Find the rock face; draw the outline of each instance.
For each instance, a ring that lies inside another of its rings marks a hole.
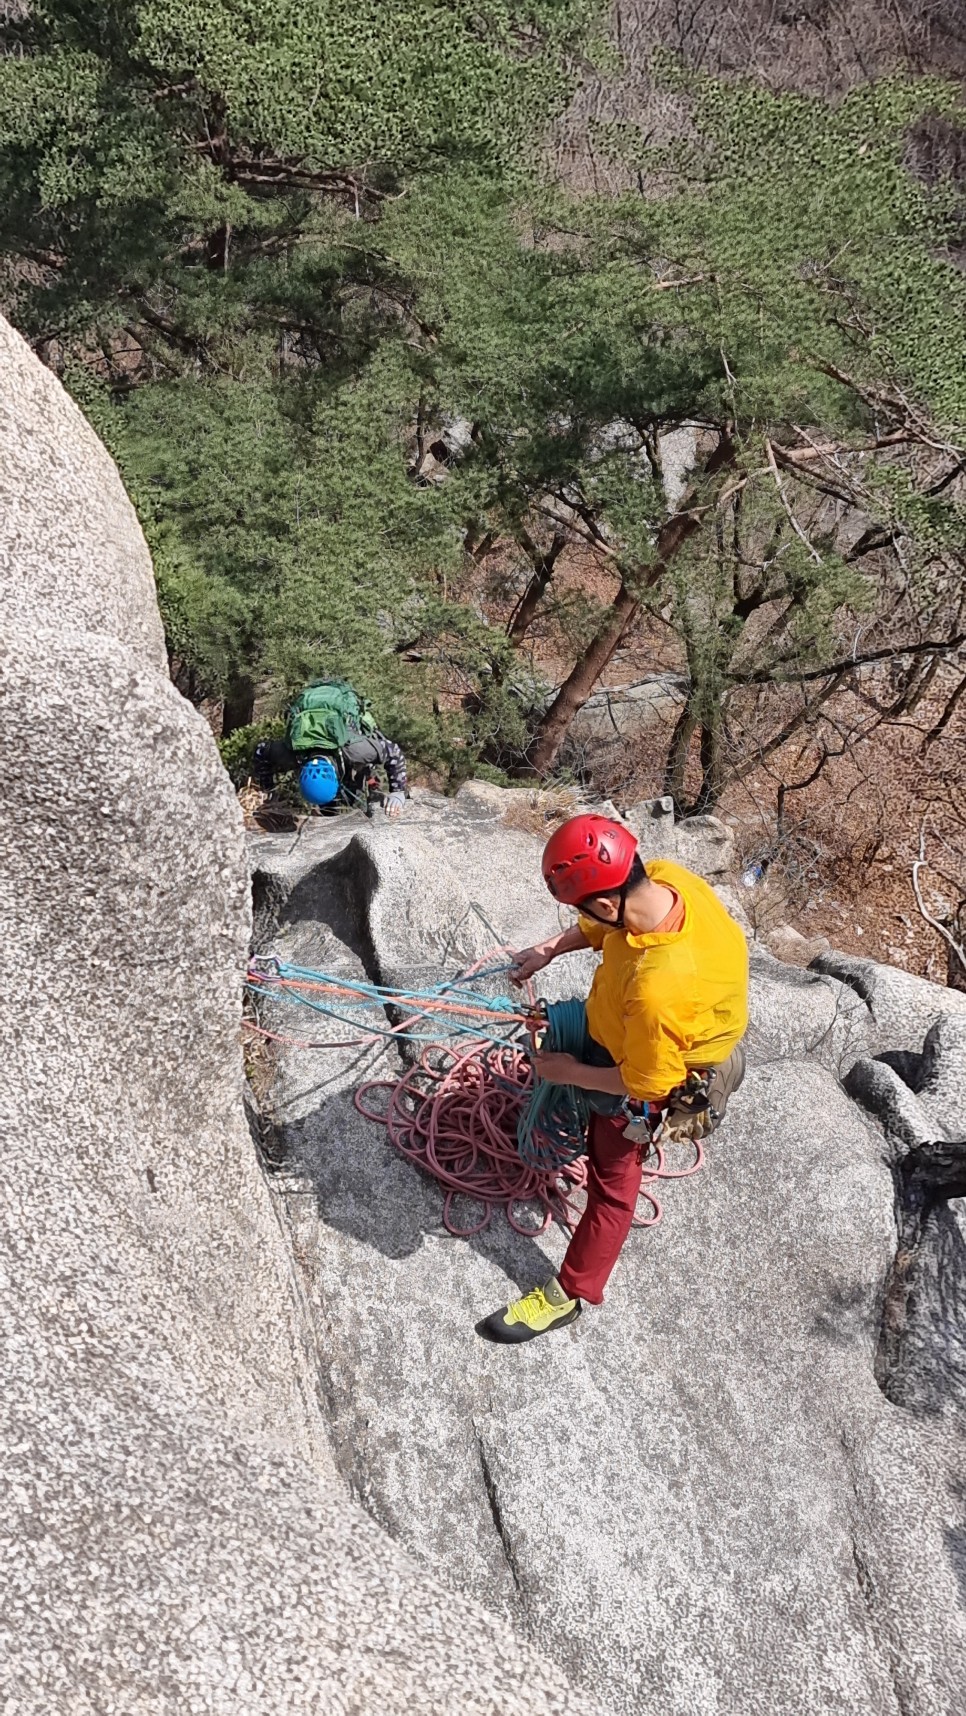
[[[151,565],[140,528],[111,459],[69,397],[6,324],[1,323],[0,336],[3,369],[0,396],[0,443],[4,449],[0,475],[0,577],[3,591],[4,633],[16,626],[28,633],[80,631],[127,643],[141,664],[165,673],[164,638],[156,603]]]
[[[632,746],[648,735],[668,730],[678,717],[687,692],[687,681],[679,675],[654,673],[636,683],[597,691],[586,701],[573,720],[566,740],[566,759],[580,768],[583,778],[596,781],[613,780],[626,757],[628,744]]]
[[[274,1184],[327,1361],[327,1399],[340,1469],[367,1509],[417,1559],[539,1642],[573,1679],[623,1716],[810,1716],[846,1710],[865,1716],[954,1716],[966,1699],[966,1519],[963,1512],[963,1245],[958,1204],[941,1198],[914,1231],[902,1214],[902,1165],[916,1140],[939,1138],[966,1069],[963,998],[883,969],[796,970],[755,949],[749,1074],[700,1177],[669,1188],[662,1224],[631,1237],[603,1305],[554,1338],[512,1351],[480,1342],[474,1322],[559,1263],[566,1237],[520,1238],[501,1219],[467,1243],[444,1233],[441,1192],[390,1151],[383,1131],[355,1113],[351,1094],[363,1077],[393,1076],[395,1051],[283,1050],[274,1096]],[[417,792],[399,825],[353,819],[304,827],[299,838],[253,840],[260,945],[303,965],[414,983],[499,941],[520,945],[553,929],[556,914],[538,884],[540,837],[515,826],[518,794],[470,789],[449,803]],[[548,994],[585,993],[593,962],[586,954],[546,971]],[[897,1122],[877,1078],[898,1084],[919,1128]],[[687,831],[688,850],[714,870],[720,846],[713,828],[705,848]],[[346,1028],[312,1016],[311,1036],[334,1041]],[[896,1049],[918,1095],[888,1062]]]
[[[0,833],[2,926],[3,1299],[0,1707],[19,1716],[166,1716],[192,1711],[279,1716],[286,1712],[574,1712],[598,1709],[507,1625],[432,1577],[352,1498],[330,1412],[332,1353],[314,1324],[246,1122],[239,1042],[241,986],[250,932],[250,897],[240,814],[206,726],[169,685],[148,553],[115,469],[68,397],[7,326],[0,322],[0,638],[5,807]]]
[[[0,1706],[12,1716],[287,1716],[287,1712],[657,1716],[957,1716],[964,1706],[964,1240],[954,1132],[966,1067],[966,998],[831,953],[807,971],[754,951],[750,1072],[700,1177],[669,1187],[662,1225],[632,1237],[603,1305],[551,1340],[510,1352],[478,1341],[473,1323],[560,1261],[564,1236],[519,1237],[500,1220],[467,1243],[442,1231],[440,1191],[401,1160],[351,1103],[360,1079],[398,1070],[395,1050],[346,1049],[343,1023],[311,1014],[311,1050],[282,1049],[268,1113],[246,1119],[238,1033],[251,912],[240,816],[205,726],[168,684],[147,555],[116,472],[57,384],[2,324],[1,466],[14,491],[3,520],[3,734],[11,812],[2,824],[4,1221]],[[318,968],[415,985],[506,941],[521,944],[554,927],[519,797],[488,792],[414,796],[400,825],[350,817],[252,841],[256,945]],[[589,952],[549,969],[547,994],[585,993],[594,962]],[[685,833],[690,861],[720,874],[722,843],[716,827]],[[670,819],[648,808],[647,849],[683,853]]]

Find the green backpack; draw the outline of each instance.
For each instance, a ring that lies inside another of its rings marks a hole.
[[[353,739],[377,731],[368,700],[359,696],[348,682],[332,678],[309,683],[290,708],[288,720],[288,738],[292,751],[299,757],[326,751],[337,751]]]

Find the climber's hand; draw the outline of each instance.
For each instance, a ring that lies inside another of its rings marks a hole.
[[[535,1054],[534,1061],[537,1075],[547,1082],[559,1085],[569,1085],[580,1084],[583,1064],[571,1055],[555,1052]]]
[[[385,813],[388,819],[394,820],[399,816],[405,804],[405,794],[399,790],[389,793],[385,806]]]
[[[510,982],[518,985],[527,981],[537,972],[550,963],[553,954],[545,944],[539,944],[513,954],[513,964],[509,973]]]

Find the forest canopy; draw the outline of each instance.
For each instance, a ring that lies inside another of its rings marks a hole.
[[[966,424],[962,187],[942,163],[923,168],[917,137],[962,134],[962,97],[956,85],[904,76],[863,85],[835,101],[706,77],[670,60],[658,68],[678,118],[657,138],[630,124],[598,128],[594,146],[618,165],[622,188],[597,196],[553,181],[548,141],[591,62],[607,61],[602,15],[577,0],[378,5],[158,1],[131,5],[31,5],[0,29],[0,242],[6,310],[45,360],[58,369],[118,459],[153,549],[173,678],[194,702],[219,705],[226,737],[275,708],[312,672],[341,671],[369,693],[417,755],[460,776],[483,762],[544,779],[562,764],[572,721],[635,626],[663,627],[674,640],[687,690],[667,740],[663,783],[681,808],[712,808],[731,779],[818,722],[830,698],[865,666],[889,665],[888,707],[909,707],[966,636],[963,515]],[[554,679],[534,663],[534,625],[551,617],[566,658]],[[498,618],[479,594],[486,564],[503,567],[510,594]],[[568,554],[605,576],[577,589],[557,585]]]

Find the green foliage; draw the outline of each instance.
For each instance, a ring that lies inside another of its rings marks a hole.
[[[962,209],[947,184],[921,182],[909,170],[910,128],[936,111],[962,122],[961,96],[935,83],[894,82],[859,91],[833,110],[816,101],[701,80],[692,83],[695,135],[687,148],[640,153],[654,194],[576,203],[548,194],[531,199],[525,218],[498,184],[469,200],[456,184],[423,209],[417,200],[395,217],[394,251],[416,244],[428,273],[419,302],[436,336],[425,373],[437,412],[459,410],[475,421],[475,443],[453,479],[465,516],[513,536],[523,522],[546,544],[557,520],[607,555],[628,589],[673,619],[692,673],[694,715],[716,733],[733,683],[795,677],[843,654],[843,632],[863,614],[896,610],[914,640],[951,599],[945,557],[961,555],[962,509],[943,479],[966,445],[966,368],[954,330],[966,324],[966,282],[953,261]],[[665,435],[688,424],[701,426],[720,454],[714,478],[690,477],[697,530],[669,568],[657,563],[657,547],[669,510],[661,469]],[[900,539],[903,560],[848,560],[838,534],[844,504],[885,547]],[[555,614],[578,654],[609,617],[587,601]],[[805,453],[801,464],[777,470],[771,444]],[[835,447],[838,466],[811,459],[810,441]]]
[[[283,738],[285,731],[285,717],[273,717],[236,729],[228,738],[217,741],[222,762],[236,788],[244,785],[253,773],[255,748],[263,741]]]
[[[596,9],[581,0],[400,0],[390,7],[364,0],[259,0],[259,5],[166,0],[66,8],[41,1],[0,28],[0,252],[8,255],[7,302],[21,328],[48,347],[121,464],[153,550],[172,664],[190,696],[220,696],[239,678],[286,687],[319,670],[338,668],[371,694],[406,708],[405,675],[393,653],[425,592],[456,563],[460,535],[451,500],[408,479],[408,437],[432,359],[432,260],[466,184],[474,212],[494,185],[526,182],[547,123],[564,107],[575,84],[573,56]],[[447,748],[436,721],[420,730],[433,756]],[[439,232],[432,227],[437,188],[445,209]],[[90,381],[95,365],[116,401]]]
[[[937,423],[951,425],[966,422],[966,373],[950,329],[961,324],[966,305],[966,281],[945,253],[961,222],[959,200],[951,183],[926,184],[909,170],[910,132],[925,117],[941,114],[962,125],[963,100],[957,87],[927,80],[894,79],[857,89],[834,108],[816,98],[774,94],[752,84],[725,84],[702,78],[691,80],[697,138],[686,149],[640,150],[638,166],[658,176],[664,195],[652,200],[626,198],[603,214],[611,235],[608,248],[616,266],[636,266],[641,295],[650,298],[651,335],[687,348],[702,334],[704,383],[695,396],[696,413],[849,427],[861,419],[854,398],[821,366],[838,366],[865,385],[906,385]],[[685,284],[654,291],[656,275]],[[717,340],[718,362],[710,361],[712,339]],[[724,357],[736,381],[728,382]]]
[[[511,777],[503,770],[493,765],[478,761],[473,764],[471,778],[477,779],[502,788],[509,788],[515,784]]]
[[[399,444],[402,410],[390,364],[381,363],[359,380],[332,387],[317,377],[298,386],[181,382],[140,388],[119,410],[116,432],[122,466],[148,519],[159,564],[159,589],[172,648],[193,655],[210,696],[223,692],[231,672],[243,667],[255,680],[272,679],[291,687],[321,671],[338,671],[376,698],[387,675],[383,659],[407,627],[407,607],[422,578],[455,555],[448,516],[435,491],[410,484]]]
[[[903,541],[904,599],[919,622],[942,611],[936,568],[961,552],[963,518],[954,487],[929,485],[916,461],[952,457],[966,437],[966,377],[958,332],[966,321],[966,280],[953,262],[962,210],[951,188],[909,172],[909,135],[924,114],[962,120],[957,90],[907,78],[856,90],[836,106],[666,69],[692,108],[688,142],[654,150],[624,127],[612,139],[638,170],[643,193],[575,201],[534,173],[541,139],[574,88],[573,53],[598,9],[577,0],[308,0],[156,0],[66,7],[42,1],[0,33],[0,239],[15,318],[57,362],[120,463],[153,547],[170,654],[191,696],[218,696],[242,679],[279,696],[321,670],[351,677],[409,749],[460,775],[484,754],[500,768],[526,752],[542,704],[506,637],[457,598],[465,532],[546,547],[556,531],[589,544],[635,598],[671,618],[693,677],[695,712],[714,732],[740,675],[783,679],[827,661],[847,621],[883,605],[884,561],[850,562],[836,531],[842,507],[854,506],[886,545]],[[691,533],[666,565],[658,554],[669,511],[664,438],[691,424],[719,454],[714,471],[688,474]],[[811,502],[810,467],[778,465],[773,450],[833,440],[848,487],[832,522]],[[556,600],[556,628],[578,657],[610,617],[589,591]],[[423,477],[423,450],[454,419],[474,430],[443,483]]]
[[[481,497],[506,503],[509,489],[553,488],[576,471],[591,505],[617,520],[631,555],[646,560],[646,520],[663,506],[658,484],[641,485],[641,441],[603,458],[599,439],[605,425],[666,429],[686,421],[735,424],[742,439],[797,423],[846,433],[867,431],[872,417],[860,390],[905,385],[933,423],[950,426],[966,422],[966,375],[954,330],[964,323],[966,280],[943,252],[956,236],[957,207],[947,187],[922,185],[907,168],[909,128],[918,117],[962,106],[957,92],[937,84],[897,82],[860,90],[832,110],[819,101],[701,80],[696,89],[695,132],[681,164],[678,149],[642,152],[640,161],[654,176],[655,195],[571,204],[548,197],[531,208],[530,243],[515,239],[521,225],[501,188],[449,212],[444,195],[422,214],[416,201],[397,215],[432,274],[421,300],[441,335],[432,362],[443,393],[456,394],[492,442],[485,461],[490,492],[477,473]],[[829,368],[841,369],[859,388],[844,385]]]
[[[102,2],[74,7],[40,1],[0,28],[0,248],[29,266],[17,272],[16,309],[21,323],[45,338],[119,337],[129,327],[138,343],[153,336],[166,363],[185,359],[238,373],[238,340],[277,339],[280,307],[316,301],[315,335],[338,337],[336,296],[393,271],[372,229],[386,195],[398,195],[414,177],[458,160],[497,173],[519,168],[573,88],[570,52],[587,32],[588,8],[578,0],[397,0],[389,7],[376,0],[231,0],[144,0],[122,7]]]
[[[433,710],[432,688],[411,678],[394,694],[385,694],[381,700],[378,719],[381,730],[392,736],[401,747],[407,757],[417,759],[425,768],[445,776],[451,768],[455,749],[462,743],[462,724],[456,716],[447,717]]]

